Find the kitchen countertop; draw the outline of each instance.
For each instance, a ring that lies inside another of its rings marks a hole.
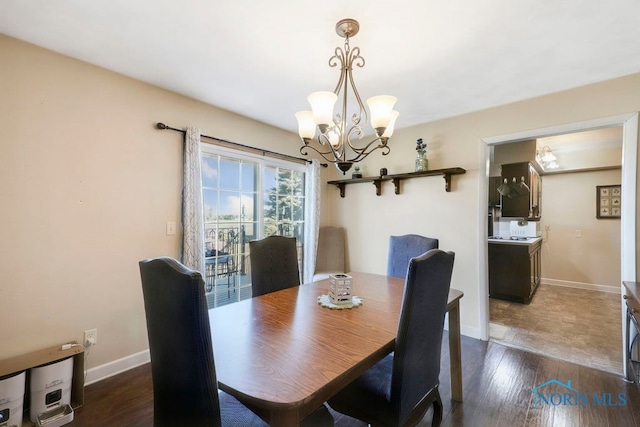
[[[512,240],[508,238],[493,238],[491,237],[487,239],[489,243],[498,244],[524,245],[531,245],[536,243],[542,240],[542,237],[528,238],[525,240]]]

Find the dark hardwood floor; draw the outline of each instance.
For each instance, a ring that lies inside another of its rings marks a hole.
[[[443,426],[509,426],[576,426],[613,427],[640,426],[640,389],[634,384],[627,384],[618,375],[494,343],[462,337],[464,403],[452,402],[450,398],[449,365],[447,338],[445,331],[441,369],[441,383],[440,390],[444,407]],[[147,364],[86,387],[84,406],[76,410],[75,419],[70,425],[75,427],[116,426],[152,426],[153,402],[150,366]],[[551,380],[556,380],[571,387],[573,391],[555,383],[539,389],[549,403],[542,402],[537,408],[532,389]],[[334,413],[337,426],[360,427],[366,424]],[[430,412],[419,426],[430,426]],[[594,402],[594,393],[598,396]]]

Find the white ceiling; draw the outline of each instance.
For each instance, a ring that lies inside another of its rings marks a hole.
[[[333,90],[337,81],[337,70],[328,66],[328,59],[342,42],[334,30],[335,23],[342,18],[356,18],[360,23],[360,33],[351,39],[351,46],[359,46],[367,65],[354,71],[354,79],[363,98],[378,94],[392,94],[398,97],[399,128],[500,105],[595,82],[640,72],[640,2],[636,0],[572,0],[552,1],[530,0],[398,0],[394,2],[375,0],[277,0],[191,1],[159,0],[0,0],[0,32],[290,131],[296,131],[295,111],[307,109],[306,95],[315,90]]]

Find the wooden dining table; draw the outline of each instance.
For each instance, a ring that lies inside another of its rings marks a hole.
[[[209,314],[217,379],[221,389],[231,394],[265,418],[273,426],[297,426],[301,420],[394,349],[404,287],[404,279],[368,273],[347,273],[353,277],[353,293],[362,299],[362,305],[348,309],[332,309],[319,305],[318,297],[328,292],[329,279],[301,285],[209,310]],[[462,402],[462,391],[459,310],[459,301],[464,293],[451,288],[447,307],[448,315],[452,399]]]

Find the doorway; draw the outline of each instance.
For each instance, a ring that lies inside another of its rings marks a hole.
[[[623,126],[622,196],[621,235],[621,280],[635,281],[636,261],[635,239],[636,233],[636,191],[638,131],[638,113],[625,115],[553,127],[481,139],[481,161],[485,164],[484,179],[480,179],[479,206],[484,207],[488,199],[488,185],[490,161],[490,146],[502,143],[547,137],[614,126]],[[479,218],[479,243],[480,311],[481,339],[489,340],[489,314],[488,281],[487,226],[485,209],[481,207]],[[622,299],[620,298],[619,308],[622,325],[622,347],[620,351],[620,358],[626,345],[625,338],[626,334]],[[623,372],[628,367],[623,366]]]

